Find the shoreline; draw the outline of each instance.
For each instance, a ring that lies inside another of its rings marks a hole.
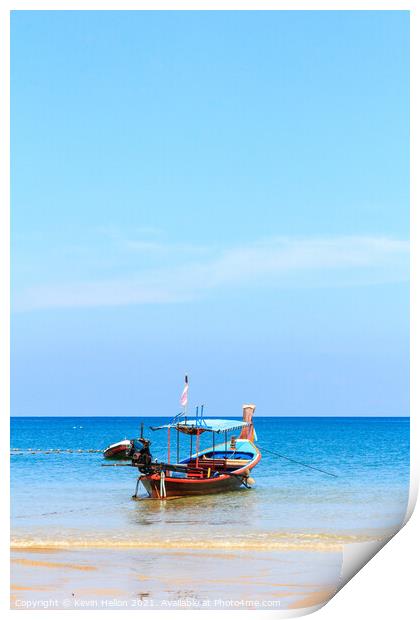
[[[387,528],[375,533],[343,533],[321,532],[317,533],[299,532],[274,532],[254,533],[252,537],[239,536],[231,537],[205,537],[199,538],[181,537],[145,539],[119,538],[112,537],[112,533],[103,532],[100,537],[92,538],[87,538],[82,535],[63,538],[48,538],[40,536],[13,536],[10,543],[11,551],[49,550],[86,550],[90,549],[129,550],[168,550],[175,551],[179,549],[193,550],[274,552],[289,551],[340,552],[345,544],[374,542],[386,540],[397,532],[402,526],[398,525],[393,528]]]

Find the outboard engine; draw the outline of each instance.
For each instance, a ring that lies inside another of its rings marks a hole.
[[[132,440],[131,445],[132,443],[131,453],[132,465],[137,467],[140,473],[147,474],[151,473],[152,456],[150,451],[150,447],[151,443],[148,439],[141,438],[137,440]]]

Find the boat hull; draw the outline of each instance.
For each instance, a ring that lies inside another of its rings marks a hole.
[[[159,474],[152,474],[154,475],[140,477],[140,480],[150,496],[155,499],[164,499],[168,497],[179,497],[205,495],[209,495],[238,490],[243,484],[244,478],[241,476],[221,476],[217,478],[195,480],[191,479],[176,478],[165,476],[164,481],[164,487],[161,483],[161,478]]]
[[[131,457],[128,455],[130,446],[130,441],[125,440],[117,444],[114,444],[105,449],[103,453],[104,458],[116,460],[130,460]]]

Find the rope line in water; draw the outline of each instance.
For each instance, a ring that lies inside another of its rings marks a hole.
[[[76,454],[85,453],[103,453],[103,450],[99,449],[50,449],[46,450],[29,448],[25,449],[21,448],[11,448],[11,454],[46,454],[72,453],[78,453]]]
[[[338,478],[338,475],[336,474],[331,473],[319,468],[301,462],[281,454],[270,450],[259,445],[259,449],[266,452],[284,459],[299,465],[313,470],[318,471],[327,475]]]

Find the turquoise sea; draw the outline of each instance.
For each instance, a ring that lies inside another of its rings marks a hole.
[[[246,548],[257,549],[322,549],[346,542],[377,539],[398,528],[406,511],[409,487],[409,418],[369,418],[255,417],[255,424],[263,459],[253,471],[254,488],[209,497],[187,498],[163,502],[150,500],[136,501],[131,500],[137,477],[137,470],[129,467],[102,467],[104,460],[101,453],[90,453],[86,450],[100,450],[121,439],[138,436],[141,421],[152,442],[152,455],[160,460],[166,460],[166,431],[149,431],[149,426],[166,422],[167,418],[99,417],[51,417],[11,418],[11,473],[12,541],[15,547],[81,546]],[[332,477],[267,453],[265,448],[336,474]],[[70,450],[74,452],[44,453],[53,449]],[[188,440],[184,439],[185,456]]]

